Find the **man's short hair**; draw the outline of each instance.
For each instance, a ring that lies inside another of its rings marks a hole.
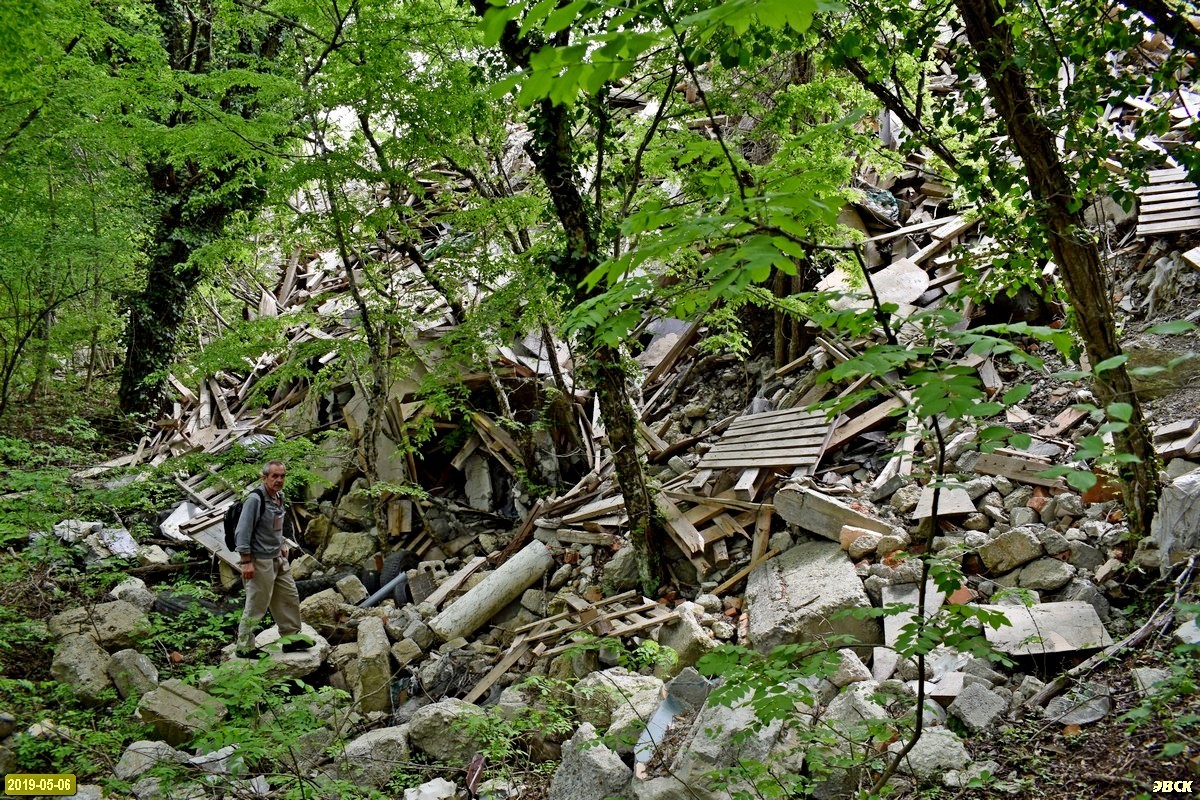
[[[275,466],[283,469],[286,471],[286,464],[279,460],[270,460],[265,463],[262,468],[262,476],[266,477]]]

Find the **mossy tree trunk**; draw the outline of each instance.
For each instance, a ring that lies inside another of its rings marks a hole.
[[[1095,240],[1087,231],[1081,212],[1071,207],[1077,193],[1056,148],[1054,134],[1036,110],[1027,78],[1018,65],[1011,28],[997,0],[956,0],[992,99],[1026,171],[1030,189],[1047,232],[1052,253],[1060,269],[1090,363],[1094,366],[1121,355],[1108,284]],[[1098,400],[1106,407],[1113,402],[1128,403],[1133,409],[1127,428],[1113,434],[1118,452],[1132,454],[1138,461],[1119,465],[1130,531],[1139,538],[1148,532],[1157,497],[1156,456],[1142,411],[1126,367],[1122,364],[1098,374],[1094,384]]]

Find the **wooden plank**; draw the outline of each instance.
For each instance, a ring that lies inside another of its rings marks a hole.
[[[442,583],[426,600],[436,608],[449,597],[451,593],[459,589],[467,580],[470,576],[486,563],[487,558],[483,556],[477,556],[461,568],[452,576]]]
[[[608,516],[617,511],[625,511],[623,496],[619,494],[612,497],[598,499],[587,504],[575,511],[562,517],[562,521],[567,524],[573,524],[599,517]]]
[[[734,497],[731,490],[712,497],[695,495],[678,491],[664,490],[661,494],[672,499],[702,505],[716,506],[724,508],[757,511],[762,508],[774,508],[773,504],[757,502],[748,502],[739,500]]]
[[[905,403],[902,399],[894,397],[881,402],[871,409],[839,426],[834,428],[826,449],[828,451],[834,450],[853,438],[882,423],[888,416],[904,407]]]
[[[727,545],[724,539],[714,541],[710,546],[711,558],[714,567],[718,569],[725,569],[729,567],[731,563]]]
[[[711,479],[714,471],[710,469],[700,469],[687,485],[686,488],[693,491],[703,491]]]
[[[704,468],[760,465],[767,466],[784,466],[794,463],[803,463],[811,460],[823,450],[819,444],[809,444],[803,443],[795,445],[782,440],[782,442],[756,442],[720,449],[714,448],[705,454],[699,465]]]
[[[1040,477],[1036,473],[1044,471],[1051,466],[1047,463],[1030,459],[994,453],[981,453],[973,469],[976,473],[988,475],[999,475],[1025,483],[1050,487],[1065,487],[1065,483],[1060,479]]]
[[[1190,191],[1194,194],[1199,190],[1196,184],[1189,181],[1164,181],[1137,188],[1136,195],[1152,197],[1164,193],[1176,193]]]
[[[648,374],[643,382],[643,388],[653,385],[676,366],[677,362],[693,343],[702,325],[702,320],[697,318],[679,338],[659,364]]]
[[[723,583],[714,589],[713,593],[719,596],[726,594],[735,586],[743,580],[755,569],[768,561],[778,555],[781,551],[777,549],[771,549],[763,555],[760,559],[752,561],[729,578]]]
[[[1200,227],[1200,217],[1196,218],[1198,219],[1187,221],[1159,222],[1143,226],[1139,225],[1136,231],[1136,235],[1140,237],[1148,235],[1192,230]]]
[[[1169,191],[1145,195],[1139,201],[1140,208],[1158,204],[1177,201],[1188,202],[1196,199],[1200,193],[1195,187],[1186,189],[1177,189]]]
[[[684,515],[686,519],[699,529],[703,525],[725,512],[724,508],[720,506],[715,506],[697,505],[684,511]]]
[[[1157,209],[1143,210],[1138,217],[1138,225],[1144,225],[1169,221],[1187,221],[1200,219],[1200,207],[1190,207],[1188,208],[1157,213]]]
[[[769,546],[770,532],[773,516],[773,510],[764,508],[757,513],[755,520],[755,527],[751,547],[751,563],[760,560],[767,551]]]
[[[609,533],[572,529],[556,529],[555,536],[561,542],[568,543],[610,546],[618,541],[618,536]]]
[[[530,649],[528,640],[523,636],[518,636],[506,652],[497,663],[472,689],[463,699],[468,703],[474,703],[488,691],[494,683],[514,666]]]
[[[1197,196],[1186,199],[1176,199],[1160,202],[1155,197],[1153,203],[1149,200],[1143,202],[1140,209],[1141,213],[1159,213],[1168,211],[1200,208],[1200,192],[1196,192]]]
[[[760,477],[761,468],[755,467],[751,467],[743,470],[733,488],[734,493],[740,499],[749,501],[754,499],[757,494],[756,487],[756,483]]]
[[[1088,412],[1072,407],[1068,407],[1062,411],[1049,423],[1038,431],[1039,436],[1052,437],[1059,436],[1077,425],[1088,416]]]
[[[694,525],[685,518],[679,508],[662,492],[659,497],[657,503],[667,529],[684,548],[684,553],[691,555],[703,553],[705,545],[704,539]]]
[[[799,430],[777,429],[767,429],[739,434],[728,433],[714,445],[712,449],[735,447],[762,442],[773,443],[803,444],[818,443],[822,442],[828,434],[829,422],[824,422],[818,427],[808,428]]]

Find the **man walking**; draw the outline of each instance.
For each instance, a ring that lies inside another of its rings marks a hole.
[[[268,609],[279,628],[284,653],[310,648],[314,643],[306,637],[300,636],[301,622],[298,591],[287,560],[287,548],[283,533],[285,513],[283,490],[287,467],[280,461],[272,460],[263,466],[261,491],[257,486],[245,499],[236,530],[236,544],[246,595],[245,607],[238,629],[236,652],[239,657],[252,657],[254,650],[253,642],[255,628]]]

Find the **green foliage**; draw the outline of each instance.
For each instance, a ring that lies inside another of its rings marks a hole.
[[[576,725],[573,686],[563,681],[542,677],[529,677],[516,686],[526,696],[526,704],[515,712],[494,707],[486,709],[481,713],[462,715],[454,722],[476,742],[480,752],[487,758],[487,763],[494,766],[500,779],[526,772],[538,772],[544,775],[546,770],[537,766],[533,757],[534,740],[561,742],[571,735]]]
[[[1200,710],[1197,706],[1196,697],[1200,689],[1197,677],[1200,673],[1200,645],[1184,643],[1173,647],[1164,665],[1168,672],[1167,676],[1146,689],[1137,705],[1119,717],[1119,721],[1128,723],[1127,732],[1133,734],[1144,726],[1152,724],[1160,726],[1167,740],[1163,743],[1158,755],[1164,759],[1192,756],[1200,747]],[[1175,611],[1181,616],[1191,616],[1200,613],[1200,603],[1180,602]]]

